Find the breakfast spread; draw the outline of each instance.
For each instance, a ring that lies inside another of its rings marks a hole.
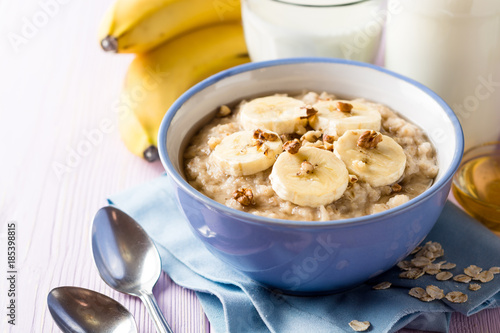
[[[214,119],[207,123],[190,141],[184,153],[184,165],[185,177],[192,186],[205,195],[227,206],[257,215],[281,219],[315,221],[336,220],[378,213],[405,203],[425,191],[432,183],[438,172],[435,150],[422,130],[385,106],[362,99],[346,100],[327,93],[305,92],[298,95],[277,94],[242,101],[232,109],[225,105],[220,108]]]

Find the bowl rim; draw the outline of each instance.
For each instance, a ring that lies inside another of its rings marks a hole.
[[[290,58],[247,63],[224,70],[198,83],[186,91],[173,103],[164,116],[158,132],[158,148],[161,161],[169,178],[192,197],[226,215],[232,216],[242,221],[249,223],[270,226],[303,227],[311,227],[316,228],[374,223],[388,216],[397,215],[426,200],[445,186],[450,183],[456,170],[459,166],[464,148],[464,140],[462,128],[456,115],[442,98],[426,86],[414,80],[379,66],[367,63],[351,60],[335,58],[311,57],[301,57],[299,58]],[[238,74],[263,68],[306,63],[330,63],[366,67],[387,74],[415,86],[436,101],[445,112],[454,127],[456,144],[453,158],[446,173],[426,191],[416,197],[401,205],[382,212],[359,217],[336,220],[320,221],[289,220],[265,217],[237,210],[224,205],[204,195],[189,184],[175,169],[169,158],[166,145],[167,133],[172,120],[181,106],[194,95],[208,87],[224,79]]]

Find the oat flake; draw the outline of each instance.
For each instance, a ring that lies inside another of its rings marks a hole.
[[[417,287],[415,287],[411,289],[410,288],[409,295],[419,299],[427,295],[427,293],[423,288]]]
[[[472,277],[476,277],[483,269],[475,265],[470,265],[470,266],[464,269],[464,273],[469,276]]]
[[[488,270],[492,273],[495,274],[499,274],[500,272],[500,267],[492,267]]]
[[[373,289],[378,290],[382,290],[390,288],[392,284],[389,282],[386,281],[382,282],[374,286],[373,285]]]
[[[469,290],[474,291],[476,291],[480,289],[481,287],[480,285],[475,283],[471,283],[469,286]]]
[[[444,281],[448,280],[453,277],[453,274],[451,272],[445,271],[446,272],[441,272],[436,275],[436,279],[440,281]]]
[[[467,301],[468,297],[467,295],[461,292],[457,291],[452,291],[454,292],[450,292],[445,296],[447,300],[448,300],[453,303],[463,303]]]
[[[444,296],[443,290],[434,285],[430,285],[426,287],[426,290],[427,294],[435,299],[442,299]]]
[[[349,325],[353,330],[359,332],[366,331],[370,326],[370,322],[366,321],[361,322],[357,320],[354,320],[350,322]]]
[[[492,272],[488,271],[483,271],[480,273],[475,277],[474,276],[474,280],[478,280],[484,283],[488,282],[494,279],[494,275]]]
[[[469,283],[471,281],[471,277],[467,275],[463,274],[460,274],[455,276],[454,275],[453,280],[454,280],[458,282],[465,283]]]

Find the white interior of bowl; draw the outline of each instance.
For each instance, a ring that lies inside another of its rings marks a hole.
[[[183,175],[182,154],[187,138],[193,134],[220,105],[236,102],[246,97],[284,92],[298,92],[304,90],[320,92],[325,91],[348,98],[363,98],[386,105],[424,130],[437,150],[438,162],[440,169],[436,182],[448,172],[459,148],[461,149],[461,131],[458,127],[458,122],[448,116],[445,110],[447,106],[435,95],[424,88],[372,66],[361,66],[350,63],[320,62],[307,62],[276,65],[237,73],[228,73],[204,84],[180,99],[182,103],[172,119],[167,132],[166,148],[168,157],[176,171]],[[178,104],[168,112],[174,112]]]

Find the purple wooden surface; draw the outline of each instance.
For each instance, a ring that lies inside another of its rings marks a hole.
[[[99,49],[96,34],[99,21],[111,1],[60,1],[45,22],[43,10],[37,0],[0,1],[0,244],[0,266],[6,276],[6,224],[11,221],[17,222],[17,326],[9,325],[3,311],[0,318],[0,332],[59,332],[46,307],[46,296],[53,287],[65,285],[79,286],[95,290],[117,299],[134,314],[141,332],[154,332],[153,325],[139,300],[115,292],[101,281],[91,258],[89,234],[92,217],[108,196],[158,176],[163,172],[160,163],[149,164],[130,154],[121,143],[116,125],[116,107],[120,104],[119,93],[127,67],[133,56],[106,54]],[[210,332],[210,326],[194,293],[177,286],[164,273],[154,291],[160,306],[175,332]],[[454,314],[450,332],[500,332],[500,308],[468,317]],[[8,299],[3,274],[0,285],[0,308],[5,309]],[[101,132],[101,139],[89,144],[88,134]],[[36,29],[30,32],[26,25],[38,19]],[[78,158],[73,155],[74,150],[85,151]],[[104,132],[106,122],[112,126]]]

